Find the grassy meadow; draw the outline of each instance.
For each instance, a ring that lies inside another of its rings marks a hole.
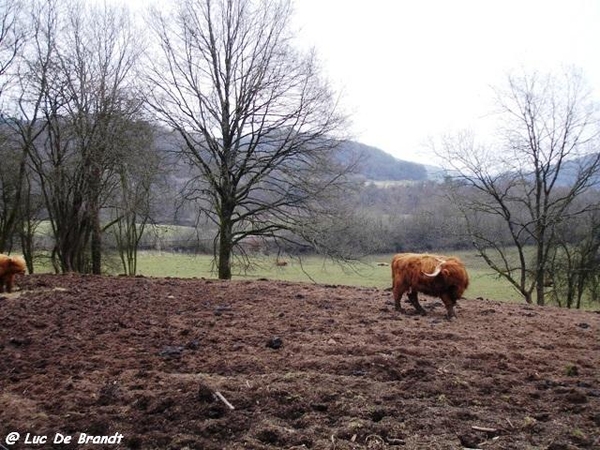
[[[391,262],[393,254],[371,256],[351,265],[342,265],[318,256],[308,256],[301,259],[286,257],[287,266],[276,266],[276,255],[268,256],[259,255],[252,257],[252,268],[248,268],[240,261],[235,261],[233,269],[234,279],[253,279],[260,278],[277,279],[298,282],[315,282],[319,283],[384,288],[391,287],[391,270],[389,266],[380,264]],[[193,277],[216,278],[212,255],[194,254],[154,250],[152,251],[140,251],[138,255],[138,274],[146,276],[191,278]],[[467,298],[479,297],[496,300],[522,301],[522,298],[510,284],[493,273],[482,259],[476,255],[474,251],[463,251],[450,253],[461,258],[466,265],[470,278],[470,286],[466,293]],[[167,247],[174,242],[185,242],[194,239],[195,231],[189,227],[166,225],[149,226],[146,234],[156,248]],[[122,273],[119,257],[115,256],[105,258],[106,272],[110,274]],[[41,257],[36,265],[36,272],[52,272],[51,268],[46,257]],[[41,236],[50,236],[49,222],[42,222],[38,230]]]
[[[391,287],[391,268],[387,265],[378,265],[391,262],[392,254],[372,256],[351,265],[342,265],[318,256],[308,256],[301,259],[293,258],[285,258],[287,266],[277,266],[275,256],[257,256],[252,260],[253,268],[243,268],[241,262],[236,263],[233,269],[234,279],[252,279],[261,278],[276,279],[299,282],[309,282],[383,288]],[[138,256],[138,274],[147,276],[196,277],[215,278],[216,274],[213,270],[212,256],[206,255],[197,255],[151,251],[143,251]],[[480,257],[475,256],[474,252],[455,252],[465,263],[470,276],[470,287],[466,293],[466,297],[479,297],[498,300],[521,300],[520,296],[506,281],[495,276]]]

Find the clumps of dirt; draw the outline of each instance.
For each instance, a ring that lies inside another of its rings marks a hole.
[[[51,436],[55,434],[124,435],[119,448],[144,449],[278,449],[283,448],[338,449],[386,448],[447,450],[466,447],[488,449],[531,448],[551,450],[600,448],[600,314],[481,300],[459,300],[456,321],[447,321],[440,300],[422,298],[428,316],[395,312],[390,292],[376,289],[261,280],[224,282],[214,280],[107,277],[70,275],[31,275],[20,280],[20,294],[0,299],[0,440],[12,431]],[[62,449],[81,448],[76,444],[61,444]],[[29,448],[21,441],[11,448]],[[116,447],[97,444],[95,449]]]

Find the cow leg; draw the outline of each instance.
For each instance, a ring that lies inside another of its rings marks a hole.
[[[447,310],[447,316],[448,320],[451,320],[452,318],[456,318],[456,314],[454,310],[454,307],[456,303],[456,300],[449,295],[445,294],[441,296],[441,298]]]
[[[395,307],[395,310],[400,311],[402,311],[401,302],[402,295],[404,294],[404,291],[401,286],[399,282],[394,281],[393,288],[393,295]]]
[[[418,292],[416,291],[411,290],[408,295],[409,300],[419,314],[424,315],[426,315],[426,311],[423,309],[418,300]]]

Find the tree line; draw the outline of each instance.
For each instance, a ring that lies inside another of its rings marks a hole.
[[[289,27],[292,11],[290,1],[185,0],[166,10],[149,10],[144,25],[133,21],[127,9],[106,3],[97,5],[75,0],[2,1],[3,32],[0,36],[2,83],[2,151],[10,163],[2,166],[2,214],[0,218],[0,251],[9,251],[17,239],[32,272],[35,228],[42,219],[49,221],[53,240],[51,260],[57,272],[101,272],[106,234],[114,235],[126,273],[135,273],[136,249],[145,228],[162,201],[167,201],[169,163],[187,166],[189,175],[180,190],[182,203],[193,206],[197,222],[216,230],[214,250],[219,278],[230,278],[233,253],[250,237],[299,245],[313,245],[334,253],[337,249],[328,247],[321,237],[344,220],[342,195],[355,161],[333,158],[347,119],[339,110],[333,91],[322,79],[314,51],[300,52],[293,47]],[[167,128],[163,136],[156,131]]]
[[[137,250],[150,223],[186,223],[211,242],[219,278],[230,279],[233,256],[246,258],[255,248],[294,252],[319,252],[342,260],[372,253],[474,248],[490,267],[514,286],[526,301],[580,307],[584,299],[598,300],[598,248],[600,244],[597,185],[599,168],[597,107],[581,77],[571,70],[563,76],[547,76],[535,73],[508,77],[506,88],[497,88],[496,139],[483,141],[469,131],[443,137],[431,145],[446,164],[447,176],[442,182],[420,181],[382,188],[355,176],[361,165],[360,154],[343,152],[348,120],[333,89],[324,79],[314,50],[298,51],[291,28],[292,6],[288,0],[182,0],[162,10],[147,10],[145,23],[133,20],[127,8],[73,0],[0,0],[0,251],[22,250],[31,273],[37,249],[36,236],[40,223],[49,224],[51,237],[50,258],[57,272],[101,273],[109,247],[117,248],[124,273],[136,274]],[[412,180],[424,177],[415,165]]]
[[[452,169],[453,182],[449,197],[462,212],[474,246],[490,267],[512,284],[528,303],[545,304],[548,294],[557,304],[580,307],[585,294],[597,302],[599,254],[598,249],[600,238],[598,233],[600,166],[598,104],[580,72],[572,67],[554,74],[526,73],[508,76],[506,85],[495,89],[497,109],[496,119],[497,130],[495,139],[484,141],[472,133],[464,132],[443,138],[438,149]],[[514,250],[517,257],[510,257]]]
[[[549,302],[562,306],[579,308],[586,302],[597,302],[600,279],[600,160],[598,102],[580,72],[573,68],[552,74],[534,72],[509,75],[506,85],[494,89],[497,107],[493,117],[496,131],[487,140],[468,130],[441,137],[432,147],[444,163],[447,175],[443,183],[420,184],[417,189],[407,186],[388,190],[382,197],[373,186],[362,191],[368,198],[363,205],[372,211],[371,230],[389,228],[382,233],[369,234],[376,247],[387,248],[392,245],[395,251],[453,248],[472,247],[499,276],[507,280],[523,297],[526,302],[544,305]],[[403,217],[401,210],[412,212]],[[387,242],[375,237],[384,236]]]

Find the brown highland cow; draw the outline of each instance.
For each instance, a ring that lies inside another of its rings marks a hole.
[[[410,302],[420,314],[424,315],[425,311],[419,303],[418,298],[418,292],[428,295],[441,298],[447,310],[447,315],[449,319],[456,316],[454,309],[457,300],[461,298],[469,283],[469,278],[463,263],[457,258],[438,255],[409,253],[396,254],[392,261],[393,293],[396,310],[402,310],[400,301],[403,294],[407,293]]]
[[[0,253],[0,292],[4,292],[5,288],[8,293],[12,292],[15,276],[25,274],[26,270],[26,264],[24,259],[19,256],[8,256]]]

